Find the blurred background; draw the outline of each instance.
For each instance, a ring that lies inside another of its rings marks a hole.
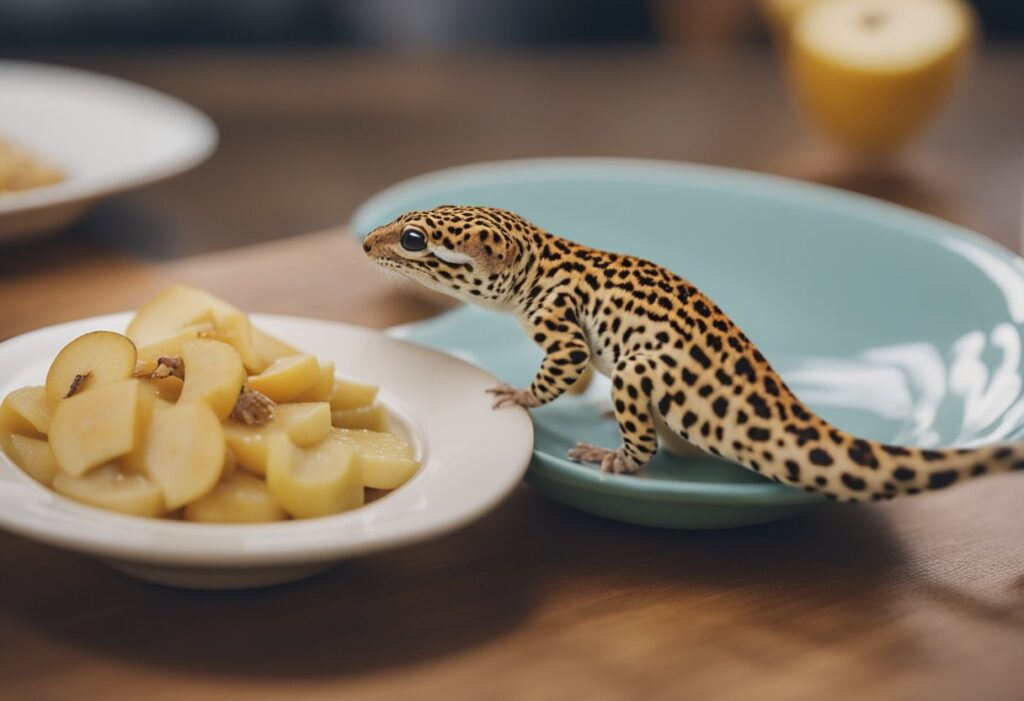
[[[0,44],[4,57],[64,64],[112,74],[161,90],[196,106],[214,119],[222,136],[217,152],[194,172],[102,203],[61,236],[86,240],[148,258],[165,259],[295,235],[344,223],[359,202],[390,183],[437,168],[482,160],[559,155],[599,155],[660,158],[746,168],[824,182],[892,200],[970,226],[1015,249],[1019,246],[1024,156],[1024,2],[973,0],[979,31],[965,79],[925,131],[883,164],[853,164],[811,125],[793,101],[776,14],[802,0],[648,0],[644,1],[506,0],[7,0],[0,4]]]
[[[251,46],[342,46],[411,51],[480,48],[511,51],[539,47],[598,46],[684,42],[707,46],[763,42],[767,36],[756,5],[749,0],[358,0],[38,0],[6,0],[0,8],[0,37],[8,48],[47,48],[69,46],[161,46],[178,47],[220,45]],[[1024,5],[1010,0],[973,0],[989,37],[1018,38],[1024,30]]]

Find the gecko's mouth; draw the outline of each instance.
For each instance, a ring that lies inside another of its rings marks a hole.
[[[421,272],[431,278],[436,277],[430,271],[447,269],[473,271],[472,259],[467,256],[454,257],[443,252],[426,251],[424,256],[416,258],[410,258],[396,255],[388,251],[375,254],[368,251],[368,255],[375,264],[409,272]]]

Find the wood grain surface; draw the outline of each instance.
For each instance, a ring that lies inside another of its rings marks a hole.
[[[853,699],[1024,699],[1024,478],[1008,474],[922,497],[870,505],[830,505],[786,522],[722,532],[669,532],[615,523],[555,505],[525,485],[480,522],[432,542],[350,561],[321,576],[290,586],[238,593],[187,592],[134,582],[89,559],[0,533],[0,699],[217,699],[454,698]],[[384,283],[343,229],[175,260],[178,248],[132,244],[132,238],[188,230],[180,250],[224,248],[245,239],[267,239],[343,220],[355,199],[399,175],[456,159],[549,153],[564,141],[576,153],[607,137],[603,153],[664,156],[738,164],[768,157],[793,131],[744,132],[743,119],[725,114],[736,98],[698,91],[690,70],[747,85],[771,72],[744,58],[709,58],[717,68],[687,68],[686,60],[628,55],[603,59],[490,59],[476,66],[343,60],[324,56],[180,61],[102,56],[88,62],[186,95],[225,122],[223,152],[194,174],[113,202],[72,234],[0,251],[0,339],[54,322],[129,308],[171,281],[193,281],[252,311],[285,312],[381,327],[431,315],[437,309],[422,298]],[[989,141],[1016,138],[1004,115],[966,110],[948,114],[921,157],[938,164],[954,215],[1009,243],[1019,205],[1019,175]],[[505,111],[485,97],[475,101],[467,124],[451,123],[452,111],[435,97],[457,93],[459,78],[491,70],[519,97]],[[653,92],[671,78],[679,82],[666,101],[674,113],[648,115],[660,138],[642,130],[614,130],[592,111],[601,101],[617,111],[622,100],[654,106]],[[1020,115],[1022,95],[1012,95],[1011,67],[1024,67],[1021,53],[985,58],[976,89],[993,102],[1000,89],[1009,113]],[[353,153],[335,154],[334,119],[366,124],[367,134],[421,128],[431,142],[363,143]],[[748,104],[764,106],[766,124],[786,125],[771,89],[755,87]],[[365,180],[340,183],[334,165],[349,158],[367,167]],[[259,169],[278,160],[282,196],[276,199]],[[394,82],[403,84],[414,111],[400,118]],[[282,130],[264,153],[254,148],[270,123]],[[283,143],[288,140],[302,153],[321,152],[302,169]],[[482,128],[481,114],[506,131],[499,145]],[[557,98],[549,116],[546,102],[556,81],[572,99]],[[344,90],[327,90],[338,81],[364,97],[358,108]],[[609,75],[629,92],[602,94],[611,79]],[[959,154],[966,166],[957,172],[944,160]],[[266,95],[251,92],[258,74],[266,82]],[[684,128],[687,123],[707,129],[699,139]],[[645,65],[653,75],[627,80]]]

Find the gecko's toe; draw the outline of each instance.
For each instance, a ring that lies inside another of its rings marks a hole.
[[[625,454],[624,450],[620,449],[615,451],[611,465],[610,471],[615,474],[633,474],[639,470],[640,466],[635,463],[632,458]]]
[[[511,401],[508,395],[502,395],[496,394],[494,401],[492,403],[492,409],[497,409],[503,407]]]
[[[507,384],[503,384],[496,387],[487,389],[486,393],[494,395],[495,399],[492,405],[493,410],[512,404],[528,408],[539,406],[540,402],[535,398],[529,390],[522,390]]]
[[[629,474],[638,471],[640,466],[635,463],[625,452],[624,448],[612,449],[580,442],[567,452],[567,457],[574,461],[599,465],[601,472],[615,474]]]
[[[567,457],[575,462],[588,463],[601,463],[604,457],[609,452],[609,449],[582,442],[578,442],[574,448],[570,449],[567,453]]]

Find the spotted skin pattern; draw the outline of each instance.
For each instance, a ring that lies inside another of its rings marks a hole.
[[[611,378],[614,413],[624,444],[615,450],[579,443],[568,455],[575,460],[599,464],[606,471],[628,473],[644,468],[658,451],[655,411],[673,432],[702,449],[746,467],[776,481],[842,501],[868,501],[944,488],[967,478],[1024,468],[1024,447],[1009,444],[935,450],[886,445],[852,436],[815,415],[794,395],[751,341],[712,300],[683,278],[651,262],[631,256],[597,250],[551,235],[511,212],[487,207],[446,206],[408,213],[373,231],[363,243],[367,255],[379,266],[466,302],[514,313],[527,333],[546,353],[538,372],[527,390],[504,385],[492,389],[496,406],[512,404],[536,408],[568,391],[589,365]],[[416,236],[427,245],[415,251]]]

